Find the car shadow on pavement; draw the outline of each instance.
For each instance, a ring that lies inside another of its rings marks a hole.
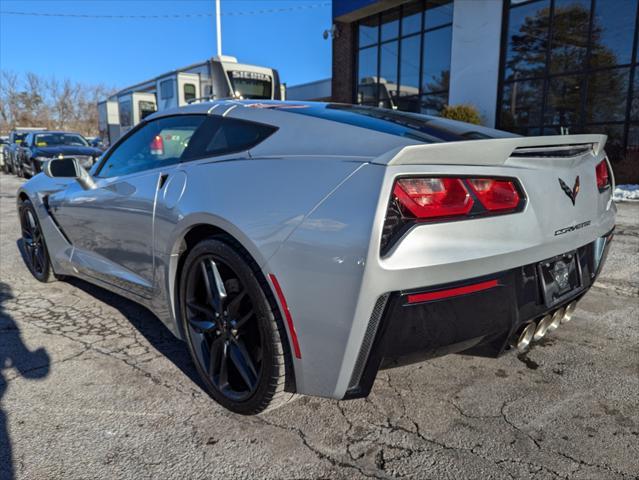
[[[156,351],[168,359],[202,391],[207,391],[201,380],[189,354],[187,344],[174,336],[169,330],[153,313],[143,306],[107,290],[76,278],[69,277],[65,279],[66,283],[82,290],[96,299],[109,305],[118,310],[149,343]]]
[[[143,306],[121,296],[77,278],[71,277],[65,277],[65,282],[84,291],[98,300],[115,308],[128,319],[132,326],[136,328],[155,349],[169,360],[202,390],[206,393],[206,388],[200,378],[189,354],[187,344],[176,338],[160,320],[151,312]],[[16,246],[26,266],[26,255],[21,239],[17,239]]]
[[[50,358],[47,352],[41,347],[33,351],[29,350],[22,340],[19,328],[14,320],[6,311],[5,304],[14,298],[11,287],[4,282],[0,282],[0,480],[12,480],[15,474],[11,442],[8,427],[8,415],[2,407],[2,398],[8,387],[8,382],[12,375],[11,369],[15,370],[20,377],[27,379],[42,379],[49,375],[50,367]]]

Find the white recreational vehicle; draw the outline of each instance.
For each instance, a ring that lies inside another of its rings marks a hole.
[[[200,99],[237,98],[254,99],[283,99],[284,95],[277,70],[271,68],[238,63],[234,57],[226,56],[219,56],[204,62],[195,64],[163,74],[147,81],[139,83],[121,90],[107,99],[98,103],[99,125],[100,136],[111,144],[148,115],[156,111],[181,106]]]

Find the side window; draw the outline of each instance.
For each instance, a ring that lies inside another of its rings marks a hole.
[[[154,102],[146,101],[139,101],[138,104],[139,112],[139,116],[140,120],[142,120],[157,110]]]
[[[211,156],[223,155],[247,150],[262,142],[277,130],[277,127],[236,119],[213,116],[209,116],[196,134],[182,157],[182,161]]]
[[[183,85],[183,87],[184,99],[186,103],[196,98],[196,88],[194,84],[187,83]]]
[[[170,80],[165,80],[160,83],[160,91],[161,99],[165,100],[173,98],[173,80],[169,79]]]
[[[130,174],[146,170],[174,164],[179,162],[193,135],[207,117],[203,115],[181,115],[177,116],[162,118],[149,122],[124,140],[105,160],[95,176],[105,178]]]
[[[119,117],[120,125],[124,127],[130,127],[132,124],[132,117],[131,112],[132,104],[130,100],[127,100],[119,102]]]

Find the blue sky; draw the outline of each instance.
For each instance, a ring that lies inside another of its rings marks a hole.
[[[0,68],[20,73],[29,71],[89,83],[103,83],[109,86],[122,87],[150,78],[166,71],[210,58],[216,53],[214,17],[155,19],[116,19],[19,16],[2,14],[0,18]],[[223,54],[236,56],[241,62],[275,67],[279,70],[281,79],[289,85],[331,77],[331,43],[322,37],[322,32],[331,26],[331,3],[325,0],[222,0]],[[148,15],[214,13],[214,0],[38,0],[0,0],[0,11],[102,15]],[[256,13],[267,9],[294,9],[271,13]]]

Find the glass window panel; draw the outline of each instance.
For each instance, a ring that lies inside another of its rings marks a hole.
[[[421,39],[419,35],[401,39],[401,46],[400,69],[399,96],[416,95],[419,93],[419,85],[420,51]]]
[[[593,22],[593,31],[591,39],[591,55],[590,59],[591,67],[595,68],[620,64],[627,64],[631,62],[635,21],[638,0],[600,0],[595,3],[595,12]]]
[[[381,45],[380,72],[380,102],[384,102],[383,106],[387,108],[392,108],[394,99],[397,94],[398,43],[398,41],[393,41]]]
[[[447,27],[424,33],[423,68],[422,86],[424,93],[448,90],[450,73],[451,38],[452,32],[452,27]]]
[[[374,46],[359,51],[358,70],[358,103],[371,103],[376,104],[377,98],[377,58],[378,47]]]
[[[425,29],[429,29],[446,24],[452,23],[453,17],[453,0],[428,0],[426,5],[425,20]]]
[[[578,125],[556,125],[554,126],[545,126],[540,134],[545,135],[570,135],[577,134],[586,133],[583,128]]]
[[[545,116],[544,120],[546,124],[568,125],[578,123],[581,103],[581,95],[583,87],[583,75],[572,75],[553,78],[550,78],[546,100]]]
[[[624,121],[626,112],[630,69],[628,68],[615,69],[600,71],[589,75],[587,86],[587,90],[586,113],[585,122],[589,123],[611,121]]]
[[[618,184],[627,183],[639,184],[639,125],[631,125],[628,132],[627,148],[624,157],[621,159],[612,159],[614,167],[617,182]]]
[[[514,130],[518,131],[521,127],[536,126],[541,123],[541,110],[543,90],[543,80],[529,80],[504,84],[503,96],[500,115],[500,127],[509,130]]]
[[[397,100],[397,106],[399,110],[404,111],[411,112],[415,112],[420,113],[420,105],[419,96],[415,95],[407,96],[401,96],[401,90],[400,95]]]
[[[404,36],[419,32],[421,31],[422,25],[423,2],[420,0],[409,3],[403,6],[402,31],[402,35]]]
[[[551,73],[556,73],[579,70],[583,69],[587,48],[591,0],[555,0],[551,53],[550,66]]]
[[[359,22],[359,46],[362,47],[368,46],[374,44],[378,42],[378,27],[379,23],[378,16],[376,15],[371,17],[364,19]]]
[[[510,10],[508,23],[505,79],[509,80],[540,76],[545,70],[549,21],[549,0],[545,0],[516,7]]]
[[[421,113],[426,114],[435,115],[439,115],[444,106],[448,103],[448,92],[442,92],[442,93],[426,95],[422,96],[421,109]]]
[[[207,115],[181,115],[177,116],[156,119],[143,126],[112,150],[98,172],[100,178],[107,178],[121,175],[125,175],[156,168],[168,166],[178,163],[183,153],[189,144],[193,135],[201,124],[207,119]]]
[[[400,9],[395,9],[390,11],[389,11],[382,14],[381,39],[382,42],[388,40],[396,38],[399,36],[399,25]]]
[[[633,87],[633,92],[631,102],[631,119],[635,119],[635,120],[639,119],[639,67],[635,67]]]

